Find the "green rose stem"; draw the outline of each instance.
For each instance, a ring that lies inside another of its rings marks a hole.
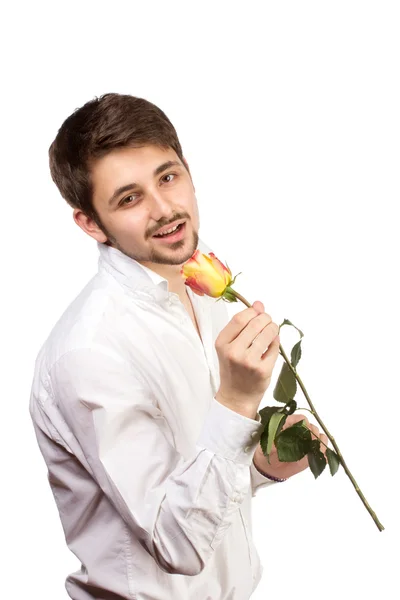
[[[347,466],[339,449],[334,438],[329,432],[316,411],[314,406],[306,390],[300,377],[289,360],[281,345],[279,347],[281,354],[296,378],[309,404],[312,413],[331,442],[346,473],[350,479],[355,489],[380,531],[384,530],[383,526],[380,522],[376,514],[372,509],[361,491],[350,471]],[[242,295],[229,286],[228,285],[225,291],[234,296],[248,307],[252,306]]]

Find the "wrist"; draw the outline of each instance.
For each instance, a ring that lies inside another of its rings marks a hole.
[[[276,477],[272,475],[268,474],[263,470],[259,467],[257,465],[253,457],[253,463],[258,472],[265,477],[273,481],[279,482],[283,482],[287,480],[287,478],[282,478]]]
[[[261,419],[258,415],[257,407],[252,408],[245,404],[226,397],[218,390],[217,394],[215,395],[215,399],[221,404],[225,406],[231,410],[241,415],[256,421],[261,421]]]

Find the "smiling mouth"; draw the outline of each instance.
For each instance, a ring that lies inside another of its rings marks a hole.
[[[153,239],[169,241],[174,242],[172,241],[177,241],[183,238],[185,232],[186,222],[185,222],[183,223],[182,223],[171,233],[163,235],[152,235]]]
[[[176,220],[168,226],[165,226],[162,228],[159,229],[168,229],[175,228],[178,220]],[[159,233],[158,231],[155,235],[154,233],[152,237],[158,237]],[[185,221],[184,221],[179,224],[182,225],[183,225]]]

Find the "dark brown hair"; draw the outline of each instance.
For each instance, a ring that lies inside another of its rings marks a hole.
[[[172,148],[183,163],[182,149],[175,128],[162,110],[152,103],[142,98],[114,93],[107,93],[93,99],[74,111],[63,123],[49,149],[49,161],[51,176],[62,196],[71,207],[80,209],[101,227],[101,222],[92,202],[92,187],[90,173],[90,167],[93,161],[102,157],[115,148],[124,147],[141,147],[147,145],[155,145],[164,149]]]

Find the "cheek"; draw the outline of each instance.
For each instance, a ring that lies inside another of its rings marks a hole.
[[[115,230],[121,233],[131,233],[145,234],[145,224],[142,218],[132,210],[126,210],[121,212],[121,214],[115,216],[113,220],[113,226]]]
[[[191,205],[191,211],[192,221],[194,225],[198,225],[199,221],[199,212],[198,205],[195,199],[194,200]]]

